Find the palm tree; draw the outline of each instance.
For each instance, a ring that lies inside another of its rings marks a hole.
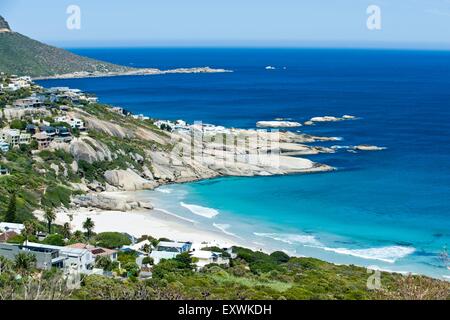
[[[90,239],[93,228],[94,230],[95,225],[91,218],[87,218],[83,223],[83,230],[84,228],[87,232],[88,241]]]
[[[51,234],[51,232],[52,222],[56,219],[56,215],[53,209],[48,208],[45,212],[44,217],[47,221],[48,225],[48,233]]]
[[[17,271],[22,275],[27,273],[31,271],[36,267],[36,264],[37,260],[35,255],[31,253],[21,252],[20,253],[16,255],[14,262],[14,266]]]
[[[81,231],[77,230],[72,234],[71,240],[74,241],[79,242],[83,242],[85,241],[85,237],[83,233]]]
[[[24,230],[22,231],[23,235],[26,237],[27,241],[29,237],[35,235],[36,233],[38,228],[37,223],[33,220],[29,220],[24,222]]]
[[[66,222],[66,224],[65,222],[62,228],[62,234],[66,239],[70,238],[71,234],[71,229],[70,224]]]

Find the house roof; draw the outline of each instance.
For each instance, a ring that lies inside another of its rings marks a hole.
[[[172,259],[176,257],[179,253],[177,252],[156,251],[155,251],[152,251],[150,255],[150,257],[158,259]]]
[[[35,134],[34,137],[35,138],[39,140],[49,139],[47,138],[49,138],[47,134],[39,132]]]
[[[88,252],[88,250],[84,249],[66,247],[56,246],[43,244],[37,243],[28,242],[23,246],[30,248],[40,248],[44,249],[61,251],[61,253],[66,254],[70,254],[82,256]]]
[[[0,222],[0,230],[8,230],[12,229],[23,230],[25,228],[23,224],[13,223],[4,222]]]
[[[5,232],[0,234],[0,242],[5,242],[14,237],[20,235],[14,231],[7,231]]]
[[[117,250],[107,249],[109,248],[96,247],[88,244],[80,243],[74,243],[76,244],[72,244],[65,247],[67,248],[78,249],[85,249],[90,251],[93,255],[97,256],[97,255],[101,256],[110,255],[117,252]]]
[[[159,242],[157,246],[160,247],[167,247],[182,248],[186,246],[186,245],[190,245],[190,243],[178,242],[174,242],[163,241]]]
[[[191,256],[196,258],[203,259],[209,259],[220,255],[211,251],[201,250],[198,251],[195,251],[191,253]]]

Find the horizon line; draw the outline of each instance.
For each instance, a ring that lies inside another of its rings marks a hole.
[[[394,47],[386,46],[382,47],[376,46],[326,46],[327,45],[319,46],[275,46],[265,45],[251,46],[229,45],[161,45],[157,44],[153,45],[146,44],[138,45],[88,45],[85,44],[81,45],[70,45],[59,45],[58,47],[66,50],[77,49],[246,49],[250,50],[267,49],[292,50],[302,50],[300,49],[309,50],[352,50],[385,51],[441,51],[445,52],[450,51],[450,45],[447,47],[417,47],[413,46],[409,47]],[[51,45],[55,46],[57,45],[53,44]]]

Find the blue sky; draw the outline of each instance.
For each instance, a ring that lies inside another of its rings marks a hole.
[[[108,0],[0,0],[0,12],[10,23],[14,30],[48,43],[63,46],[248,46],[320,46],[343,47],[398,47],[443,48],[450,49],[450,0],[246,0],[130,0],[126,1]],[[66,25],[67,15],[66,8],[73,3],[81,8],[81,30],[67,30]],[[366,8],[372,4],[380,6],[382,29],[369,31],[366,26],[367,15]]]

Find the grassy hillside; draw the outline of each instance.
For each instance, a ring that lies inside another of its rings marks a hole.
[[[107,72],[109,71],[118,72],[130,70],[129,68],[75,55],[65,50],[50,46],[37,41],[15,32],[0,32],[0,71],[11,74],[33,76],[31,77],[47,76],[77,72]],[[9,29],[7,22],[0,17],[0,29],[4,28]]]

